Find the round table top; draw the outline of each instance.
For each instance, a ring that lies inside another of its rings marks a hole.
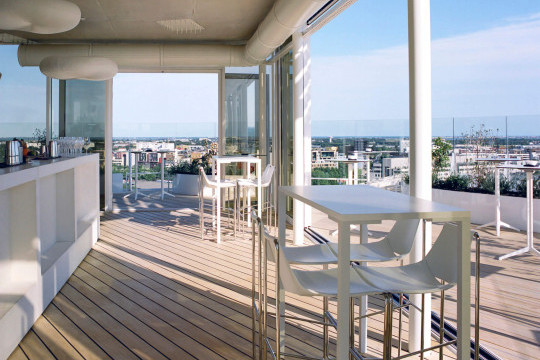
[[[502,162],[517,161],[521,161],[521,159],[517,158],[510,158],[504,157],[506,158],[498,157],[484,157],[482,158],[476,158],[476,161],[495,162]]]
[[[529,171],[533,172],[536,171],[540,171],[540,165],[533,166],[529,165],[500,165],[502,166],[498,166],[498,168],[503,169],[512,169],[524,171]]]
[[[355,163],[366,162],[371,161],[368,159],[338,159],[335,161],[346,163]]]

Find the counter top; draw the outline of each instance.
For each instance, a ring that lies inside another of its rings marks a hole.
[[[33,159],[31,163],[27,163],[4,168],[0,168],[0,191],[4,190],[10,187],[19,185],[32,180],[70,169],[82,164],[94,161],[98,161],[100,155],[96,154],[83,154],[76,157],[62,157],[54,159],[44,160],[39,160]]]

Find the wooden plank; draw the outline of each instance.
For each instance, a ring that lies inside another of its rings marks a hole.
[[[134,292],[123,294],[117,291],[121,284],[116,284],[114,289],[97,279],[81,268],[77,270],[70,284],[86,296],[90,297],[106,311],[113,311],[116,317],[132,317],[140,321],[144,330],[139,329],[135,330],[138,334],[168,357],[180,356],[187,359],[194,357],[182,349],[188,349],[193,353],[200,354],[209,359],[222,359],[211,350],[179,330],[184,327],[186,332],[195,331],[185,321],[179,324],[174,322],[175,314],[170,312],[163,314],[165,319],[168,315],[167,321],[160,319],[157,315],[165,310],[156,306],[152,307],[148,299]],[[139,306],[135,300],[144,303],[147,307]],[[130,325],[130,329],[136,329],[126,322],[125,326]],[[240,356],[237,352],[228,355]],[[202,337],[201,341],[210,340]],[[102,280],[106,275],[101,273]],[[116,283],[115,279],[109,280]],[[208,345],[213,345],[210,341]]]
[[[246,299],[244,307],[237,307],[236,302],[231,302],[225,297],[221,296],[217,296],[218,300],[222,302],[221,304],[215,304],[213,300],[204,297],[196,294],[190,287],[184,286],[176,286],[179,289],[175,292],[167,291],[162,288],[160,289],[160,293],[167,297],[173,298],[180,296],[182,297],[181,303],[189,304],[190,308],[196,304],[204,304],[207,308],[200,308],[201,313],[205,314],[205,316],[212,312],[211,308],[216,308],[217,305],[220,313],[211,319],[222,323],[225,322],[222,326],[227,326],[227,320],[230,319],[241,322],[244,327],[243,333],[247,339],[251,339],[251,323],[249,303]],[[210,289],[211,294],[222,294],[226,291],[222,289]],[[184,296],[189,292],[195,298],[191,301],[184,299]],[[305,342],[309,340],[304,336],[299,343],[293,342],[294,343],[305,346]],[[175,284],[169,281],[168,286],[174,287]],[[316,341],[320,343],[320,337],[315,335]],[[235,311],[231,311],[231,307],[235,308]],[[149,294],[146,290],[144,294]],[[292,333],[296,336],[296,331]],[[95,255],[94,251],[91,255]],[[208,290],[200,289],[204,291]]]
[[[141,322],[124,312],[111,314],[111,308],[103,303],[101,307],[75,289],[70,283],[72,279],[67,283],[61,290],[61,294],[77,305],[87,316],[91,317],[112,335],[120,341],[137,356],[143,359],[167,359],[164,355],[141,337],[140,332],[144,332],[148,331],[147,326]],[[119,311],[118,306],[113,309]]]
[[[102,327],[98,322],[84,312],[61,293],[58,293],[53,300],[54,305],[61,311],[68,316],[70,320],[80,328],[86,334],[100,346],[111,358],[126,359],[137,359],[138,357],[121,342],[109,332]]]
[[[84,359],[81,355],[57,330],[45,317],[41,316],[34,324],[33,329],[42,342],[44,343],[56,358],[65,359]]]
[[[32,329],[25,335],[25,336],[21,342],[20,345],[21,348],[30,360],[52,360],[56,358],[53,355],[41,340]]]
[[[44,312],[43,317],[48,320],[85,359],[90,360],[110,359],[109,355],[99,346],[84,332],[78,327],[63,313],[54,304],[50,304]]]
[[[19,345],[15,349],[8,358],[8,360],[28,360],[28,358]]]

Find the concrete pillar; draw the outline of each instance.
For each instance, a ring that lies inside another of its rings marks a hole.
[[[431,71],[430,0],[408,0],[409,62],[409,91],[410,125],[410,195],[431,201],[432,183],[431,172],[432,168],[431,157],[432,119],[431,98]],[[417,351],[420,347],[421,316],[419,311],[412,309],[410,316],[409,345],[409,351]],[[422,240],[423,228],[421,223],[414,246],[409,259],[411,263],[421,260],[423,251]],[[425,330],[424,344],[429,348],[431,299],[427,294],[425,300]],[[427,253],[431,246],[431,224],[425,224],[425,252]],[[420,295],[413,295],[410,300],[420,306],[422,302]]]

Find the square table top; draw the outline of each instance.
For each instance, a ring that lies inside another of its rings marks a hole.
[[[301,201],[328,215],[334,221],[351,223],[377,221],[385,219],[395,220],[417,218],[431,219],[441,221],[458,221],[470,219],[470,212],[467,210],[390,191],[366,185],[320,185],[316,186],[283,186],[279,188],[280,193]]]

